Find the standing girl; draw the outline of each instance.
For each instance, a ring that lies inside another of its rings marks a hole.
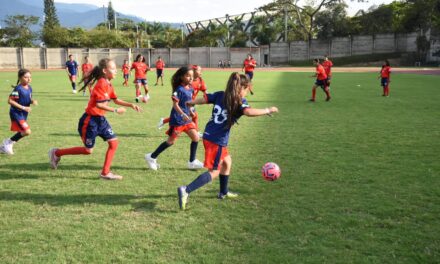
[[[220,191],[218,195],[218,199],[230,198],[234,198],[239,195],[233,193],[228,190],[228,181],[231,169],[232,161],[227,148],[229,137],[230,129],[242,115],[253,117],[253,116],[270,115],[278,111],[277,107],[273,107],[262,109],[252,109],[248,104],[245,97],[250,88],[250,79],[245,75],[235,72],[230,75],[225,91],[220,91],[213,94],[209,94],[204,98],[199,98],[187,104],[204,104],[208,103],[214,105],[211,120],[207,123],[203,137],[203,141],[205,149],[205,158],[204,165],[208,170],[197,178],[187,186],[182,186],[177,189],[180,209],[184,210],[188,201],[189,194],[220,176]]]
[[[156,62],[156,71],[157,79],[155,85],[156,87],[158,84],[159,79],[161,80],[161,84],[163,87],[163,72],[165,65],[165,64],[161,57],[159,56]]]
[[[148,89],[148,85],[146,76],[146,72],[150,70],[147,64],[145,64],[145,59],[143,55],[139,54],[138,54],[136,58],[136,60],[132,65],[130,70],[134,69],[135,71],[135,78],[134,82],[136,86],[136,102],[140,102],[139,101],[140,98],[143,102],[140,90],[141,85],[143,86],[146,98],[146,99],[145,103],[149,98]]]
[[[74,60],[74,56],[71,54],[67,57],[70,59],[66,62],[65,67],[66,65],[66,71],[68,75],[69,81],[71,82],[72,88],[72,92],[74,93],[78,92],[76,90],[76,78],[78,71],[78,63]]]
[[[124,63],[122,67],[123,78],[124,78],[123,86],[128,86],[129,75],[130,71],[130,67],[128,63],[128,60],[124,60]]]
[[[117,98],[112,85],[110,81],[116,77],[116,67],[115,62],[109,59],[102,59],[90,74],[89,82],[96,83],[92,91],[87,108],[79,121],[78,130],[85,147],[75,147],[62,149],[52,148],[49,152],[49,158],[51,167],[56,170],[61,157],[65,155],[90,155],[93,151],[96,137],[99,136],[103,139],[108,142],[108,147],[103,168],[100,175],[102,179],[115,180],[119,180],[123,177],[115,174],[109,170],[118,145],[118,140],[110,125],[104,116],[106,112],[112,112],[118,114],[126,113],[126,109],[122,107],[114,108],[109,106],[109,101],[113,100],[115,104],[123,106],[130,107],[138,112],[142,110],[139,106],[126,102]],[[82,90],[89,84],[85,83]]]
[[[170,114],[170,129],[167,131],[168,139],[159,145],[157,149],[152,153],[145,154],[145,159],[150,169],[157,170],[160,166],[157,162],[157,157],[165,150],[173,144],[181,133],[184,132],[190,137],[192,141],[190,147],[190,157],[188,163],[188,169],[198,169],[203,167],[203,165],[200,161],[196,159],[196,154],[199,138],[196,128],[196,125],[190,120],[191,112],[191,107],[186,104],[192,100],[193,92],[191,85],[190,86],[193,76],[193,70],[187,67],[180,67],[172,77],[172,85],[173,93],[172,95],[173,107]]]
[[[391,69],[390,64],[388,60],[385,60],[380,72],[380,76],[377,78],[381,78],[381,85],[383,88],[383,92],[382,96],[384,96],[388,97],[389,95],[389,88]]]
[[[87,82],[89,83],[88,88],[90,95],[92,86],[91,82],[89,82],[88,81],[89,75],[93,68],[93,64],[90,61],[89,57],[87,56],[84,57],[84,62],[81,66],[82,74],[82,79],[85,84]],[[83,92],[83,96],[85,96],[86,91],[84,88]]]
[[[17,83],[9,97],[8,102],[10,106],[11,131],[18,132],[11,137],[12,138],[5,139],[0,147],[0,152],[5,154],[12,155],[14,154],[13,149],[13,145],[17,142],[22,138],[31,134],[31,130],[29,125],[27,123],[27,119],[28,115],[32,110],[30,106],[31,104],[38,105],[38,102],[32,98],[32,87],[30,86],[31,80],[31,74],[29,70],[25,69],[20,69],[18,72],[18,79]]]

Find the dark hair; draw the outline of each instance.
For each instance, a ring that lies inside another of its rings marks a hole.
[[[18,85],[20,83],[20,79],[26,74],[31,72],[27,69],[23,68],[24,69],[20,69],[18,72],[18,77],[16,85]],[[15,88],[15,86],[10,86],[13,88]]]
[[[317,63],[320,63],[320,60],[317,58],[316,57],[313,61]]]
[[[71,54],[69,54],[68,58],[70,58],[74,55]]]
[[[105,58],[100,60],[97,66],[95,66],[89,74],[85,76],[83,76],[80,82],[84,84],[82,88],[78,91],[83,91],[89,84],[92,85],[99,79],[105,77],[105,74],[103,70],[106,69],[110,61],[113,61],[109,58]]]
[[[142,62],[145,62],[145,56],[141,55],[143,54],[139,54],[136,56],[136,60],[134,61],[138,61],[141,56],[143,57]]]
[[[223,103],[226,108],[227,112],[227,124],[230,129],[234,123],[239,116],[240,112],[240,108],[242,104],[242,99],[240,95],[241,90],[249,85],[250,81],[247,75],[241,74],[237,72],[233,72],[230,76],[226,88]]]
[[[182,66],[184,67],[180,67],[173,75],[171,79],[172,90],[173,92],[181,85],[183,76],[193,69],[188,68],[190,67]]]
[[[384,61],[386,66],[390,66],[390,63],[388,59],[384,59],[386,60]]]

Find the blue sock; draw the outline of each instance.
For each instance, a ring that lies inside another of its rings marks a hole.
[[[188,185],[186,187],[186,192],[189,193],[198,189],[199,188],[212,181],[210,173],[208,171],[200,175],[192,182]]]
[[[220,193],[223,194],[227,194],[228,192],[228,185],[229,175],[224,175],[220,174],[219,176],[220,184]]]
[[[18,142],[22,137],[23,139],[23,137],[19,131],[18,133],[17,133],[9,139],[13,141],[15,142]]]
[[[165,150],[169,147],[172,145],[170,145],[165,141],[166,142],[161,143],[158,147],[151,155],[152,158],[155,159]]]
[[[189,161],[192,162],[195,160],[196,156],[197,149],[198,143],[199,142],[191,142],[190,149],[190,157]]]

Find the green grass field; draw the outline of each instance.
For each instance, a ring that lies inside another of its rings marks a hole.
[[[233,161],[230,189],[241,194],[237,200],[217,200],[218,180],[191,194],[187,212],[178,210],[176,187],[190,182],[200,173],[186,170],[190,140],[185,135],[158,158],[162,168],[156,172],[147,170],[143,157],[166,139],[164,131],[155,128],[159,118],[168,116],[171,108],[169,78],[173,72],[166,72],[166,86],[151,87],[151,100],[140,114],[130,110],[122,116],[109,113],[107,117],[121,141],[111,170],[126,177],[121,182],[103,181],[98,178],[103,162],[107,144],[98,138],[93,156],[64,156],[57,171],[49,168],[47,153],[50,147],[81,146],[81,141],[75,129],[87,103],[87,97],[72,94],[64,71],[48,71],[33,73],[34,98],[41,104],[34,108],[28,120],[34,134],[15,144],[13,156],[0,155],[0,263],[438,263],[440,256],[440,93],[438,89],[440,77],[409,74],[393,74],[389,98],[383,98],[376,73],[335,73],[332,86],[333,100],[328,103],[324,101],[324,93],[318,90],[316,103],[307,103],[313,81],[309,73],[257,72],[254,85],[255,95],[247,97],[253,107],[278,106],[281,112],[273,117],[242,118],[233,129],[229,147]],[[1,72],[0,77],[0,139],[10,137],[7,97],[16,78],[16,72]],[[260,167],[269,160],[278,163],[282,170],[282,177],[276,182],[266,182],[261,178]],[[223,90],[228,76],[228,72],[204,72],[209,91]],[[121,87],[121,78],[114,81],[119,98],[133,102],[134,88]],[[198,106],[202,128],[207,123],[211,106]],[[203,160],[203,146],[199,143],[198,158]]]

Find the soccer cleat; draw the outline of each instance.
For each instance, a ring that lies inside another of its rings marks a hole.
[[[331,100],[331,97],[327,97],[326,100],[327,102]]]
[[[138,104],[139,101],[139,98],[137,97],[136,96],[135,100]]]
[[[157,171],[160,166],[157,162],[157,159],[153,159],[151,156],[152,153],[149,153],[144,156],[146,157],[144,157],[147,164],[150,169]]]
[[[185,210],[186,208],[186,204],[188,203],[188,199],[189,195],[186,191],[186,186],[181,186],[177,188],[179,202],[179,206],[181,210]]]
[[[50,164],[52,169],[57,169],[58,164],[61,158],[57,156],[56,156],[55,152],[59,149],[55,148],[51,148],[53,149],[50,149],[48,154],[49,158],[49,162]]]
[[[106,175],[102,175],[101,173],[100,177],[101,179],[110,180],[122,180],[123,178],[123,176],[118,175],[114,174],[111,172],[107,173]]]
[[[15,142],[8,138],[9,139],[4,139],[2,146],[3,148],[3,153],[4,153],[8,155],[12,155],[14,154],[13,150],[13,146]]]
[[[75,94],[78,92],[76,90],[72,90],[72,93]]]
[[[157,126],[157,127],[159,130],[163,128],[164,124],[164,118],[160,118],[160,120]]]
[[[229,191],[225,194],[224,194],[220,192],[218,194],[217,198],[221,200],[225,199],[226,198],[237,198],[238,196],[238,194],[237,193],[229,192]]]
[[[203,168],[204,164],[198,160],[196,159],[192,162],[188,162],[188,168],[194,170]]]

